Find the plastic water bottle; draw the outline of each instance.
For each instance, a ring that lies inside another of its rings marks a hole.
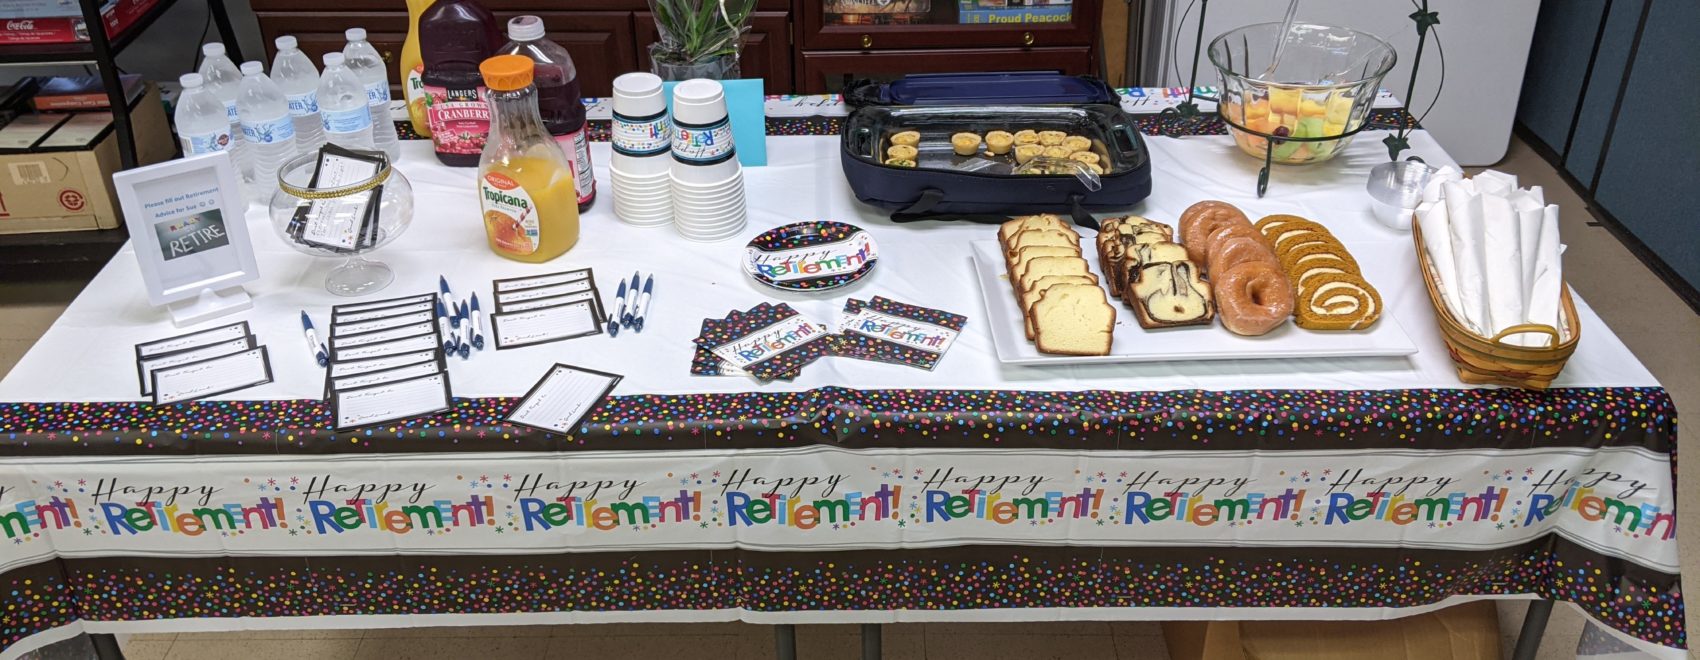
[[[345,31],[347,42],[343,51],[349,69],[354,72],[364,87],[373,123],[373,145],[387,154],[392,163],[398,161],[400,156],[399,142],[389,110],[390,98],[387,66],[376,49],[366,41],[366,31],[362,28],[350,28]]]
[[[203,78],[205,87],[224,104],[232,138],[231,153],[240,175],[244,180],[252,178],[251,161],[241,137],[240,120],[236,104],[242,76],[234,62],[227,56],[225,45],[215,42],[202,45],[204,58],[199,71]]]
[[[222,103],[204,85],[204,77],[197,73],[188,73],[179,78],[183,89],[176,106],[174,117],[177,133],[185,156],[228,151],[232,144],[232,137]]]
[[[254,182],[248,192],[262,203],[267,203],[278,186],[277,177],[278,169],[296,153],[294,122],[285,95],[265,73],[262,62],[251,61],[241,64],[243,77],[238,98],[238,106],[243,137],[254,163]]]
[[[374,150],[372,122],[365,90],[356,76],[345,64],[345,55],[339,52],[330,52],[323,56],[324,69],[321,74],[317,92],[323,129],[329,142],[345,148],[361,150]]]
[[[294,124],[297,153],[303,153],[318,150],[325,142],[316,96],[319,79],[319,73],[309,57],[299,49],[296,37],[287,35],[276,38],[277,53],[272,65],[271,77],[285,95]]]

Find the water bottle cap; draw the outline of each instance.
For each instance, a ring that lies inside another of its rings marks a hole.
[[[198,73],[188,73],[180,76],[179,81],[182,87],[187,88],[193,88],[200,87],[205,83],[202,75]]]
[[[208,57],[215,57],[225,55],[226,51],[224,44],[217,42],[203,44],[202,49],[203,54]]]
[[[348,28],[345,32],[345,37],[349,42],[362,41],[366,40],[367,34],[364,28],[355,27],[353,28]]]
[[[323,57],[323,64],[328,67],[344,65],[345,57],[343,53],[334,51],[326,53]]]
[[[289,50],[298,48],[298,42],[295,36],[291,35],[277,37],[274,42],[278,50]]]
[[[508,37],[514,41],[531,41],[543,38],[545,31],[544,23],[539,17],[532,15],[526,15],[513,18],[508,23]]]
[[[240,71],[244,76],[260,75],[264,73],[264,67],[262,63],[257,61],[248,61],[240,64]]]

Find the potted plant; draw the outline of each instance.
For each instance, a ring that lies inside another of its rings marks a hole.
[[[695,78],[734,79],[740,77],[738,62],[743,34],[750,29],[748,25],[756,0],[649,0],[661,40],[650,47],[653,72],[665,80],[683,80]]]

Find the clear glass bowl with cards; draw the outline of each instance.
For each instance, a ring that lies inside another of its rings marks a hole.
[[[413,196],[410,182],[398,171],[393,169],[382,152],[347,150],[329,144],[319,151],[304,153],[285,163],[278,171],[279,188],[270,201],[269,210],[275,232],[290,246],[309,255],[346,259],[326,276],[325,287],[332,293],[349,297],[382,289],[395,279],[391,267],[363,256],[394,240],[408,228],[413,214]]]

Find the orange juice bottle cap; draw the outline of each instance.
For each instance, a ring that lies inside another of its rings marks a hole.
[[[511,91],[521,89],[533,83],[534,62],[525,56],[508,54],[493,56],[483,61],[479,67],[487,88],[496,91]]]

